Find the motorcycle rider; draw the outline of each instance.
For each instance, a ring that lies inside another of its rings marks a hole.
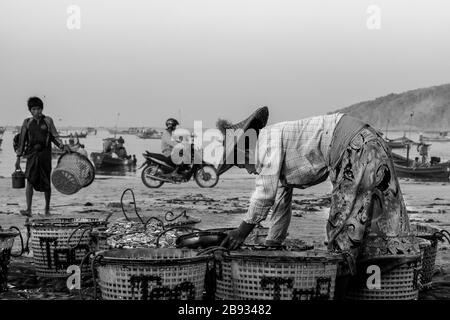
[[[183,167],[183,165],[177,165],[173,162],[171,157],[173,148],[183,140],[179,139],[181,138],[177,139],[173,136],[173,132],[177,129],[175,128],[180,124],[177,120],[173,118],[166,119],[166,128],[163,133],[161,139],[161,145],[162,153],[168,160],[170,164],[176,167],[174,171],[170,173],[170,178],[180,179],[184,176],[179,172]]]

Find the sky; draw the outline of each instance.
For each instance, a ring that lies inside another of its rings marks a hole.
[[[309,0],[303,1],[269,0],[0,0],[0,125],[18,125],[29,115],[26,103],[27,97],[36,95],[44,99],[44,112],[55,119],[57,125],[92,126],[162,126],[168,117],[178,118],[183,126],[192,127],[195,121],[203,121],[204,127],[213,127],[218,117],[237,122],[245,118],[259,106],[269,106],[269,123],[297,119],[328,113],[355,103],[386,95],[450,82],[450,2],[446,0]],[[67,11],[74,4],[80,11]],[[374,5],[380,10],[375,12],[368,8]]]

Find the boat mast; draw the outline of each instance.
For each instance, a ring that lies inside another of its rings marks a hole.
[[[117,113],[117,117],[116,122],[114,133],[114,139],[116,138],[117,130],[118,122],[120,114],[121,113]]]

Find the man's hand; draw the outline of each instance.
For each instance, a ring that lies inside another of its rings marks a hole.
[[[20,157],[17,157],[15,164],[16,171],[17,170],[21,170],[20,161]]]
[[[251,232],[255,226],[255,224],[249,224],[245,222],[242,222],[240,226],[236,229],[229,231],[226,237],[222,242],[220,246],[233,250],[236,249],[242,245],[242,244]]]

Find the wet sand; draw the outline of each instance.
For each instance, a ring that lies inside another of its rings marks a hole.
[[[131,188],[134,192],[139,214],[144,217],[153,216],[163,218],[165,213],[170,210],[176,215],[187,209],[187,215],[202,220],[195,226],[202,229],[221,227],[237,227],[246,211],[254,185],[254,176],[247,175],[244,170],[232,169],[221,177],[216,187],[211,189],[200,188],[193,181],[185,184],[164,184],[160,189],[148,189],[141,182],[138,172],[135,177],[118,177],[98,176],[90,186],[71,196],[63,195],[53,189],[52,200],[52,214],[57,216],[106,217],[111,213],[110,221],[124,217],[120,205],[120,198],[124,189]],[[322,247],[325,240],[325,227],[329,205],[328,196],[331,191],[331,184],[326,182],[320,185],[304,190],[295,190],[293,201],[293,216],[289,231],[289,238],[301,239],[313,245],[317,248]],[[426,222],[450,231],[450,183],[421,183],[401,179],[401,186],[408,209],[411,222]],[[9,282],[12,286],[7,293],[0,294],[1,299],[78,299],[78,292],[69,293],[65,286],[65,281],[59,281],[59,285],[49,280],[37,278],[33,272],[31,254],[11,260]],[[10,177],[2,177],[0,181],[0,225],[4,228],[17,225],[26,235],[25,222],[26,218],[19,214],[19,210],[25,208],[25,198],[24,189],[12,189]],[[432,289],[422,293],[420,299],[450,299],[450,246],[446,243],[440,243],[436,261],[436,273],[433,279],[434,285]],[[43,213],[44,204],[43,193],[35,193],[33,207],[34,218]],[[127,212],[130,218],[135,218],[131,194],[127,193],[124,198]],[[14,248],[18,250],[20,241],[16,239]],[[262,226],[270,226],[268,217]]]

